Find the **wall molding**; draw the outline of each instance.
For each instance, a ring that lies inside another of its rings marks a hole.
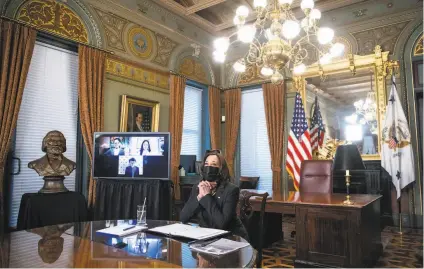
[[[110,73],[106,73],[106,79],[118,82],[136,87],[137,87],[141,89],[146,89],[163,94],[168,95],[170,94],[170,92],[164,89],[153,86],[140,82],[134,80],[119,76]]]
[[[160,92],[169,94],[169,73],[162,71],[153,69],[118,57],[113,56],[106,59],[106,73],[108,74],[108,78],[136,86],[140,87],[147,88]]]

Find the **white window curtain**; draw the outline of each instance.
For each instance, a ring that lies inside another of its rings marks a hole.
[[[21,159],[21,169],[19,174],[12,177],[11,214],[9,224],[12,227],[16,226],[21,198],[24,193],[36,193],[44,184],[43,179],[33,170],[27,167],[29,162],[42,157],[45,153],[41,151],[42,141],[47,132],[57,130],[63,133],[66,139],[67,150],[64,154],[69,160],[76,161],[76,156],[78,104],[78,57],[75,53],[37,42],[35,46],[24,91],[23,98],[17,121],[15,151],[14,156]],[[65,186],[70,190],[75,190],[75,170],[71,175],[65,178]],[[13,171],[17,171],[17,161]]]
[[[181,155],[197,155],[197,160],[201,160],[202,156],[201,148],[202,130],[202,89],[194,88],[196,87],[186,86],[185,91],[184,104],[183,130],[181,151]]]
[[[260,190],[265,190],[272,194],[272,181],[271,158],[269,148],[265,115],[263,93],[262,88],[242,91],[241,108],[240,139],[240,154],[241,176],[260,176],[257,189]]]

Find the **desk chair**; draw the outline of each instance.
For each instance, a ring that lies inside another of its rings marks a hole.
[[[239,179],[239,188],[242,189],[256,189],[257,187],[258,182],[260,177],[251,177],[241,176]]]
[[[239,201],[238,208],[238,215],[241,220],[247,231],[249,231],[249,226],[254,223],[251,220],[254,212],[251,205],[250,200],[251,197],[256,197],[261,200],[261,207],[259,224],[258,239],[257,245],[252,247],[255,247],[258,253],[256,260],[256,268],[262,268],[262,254],[264,231],[263,223],[264,221],[265,209],[267,198],[269,194],[266,192],[262,194],[254,193],[244,189],[240,191]],[[251,236],[249,233],[249,237],[252,238]]]
[[[331,160],[306,160],[301,162],[300,180],[299,191],[302,192],[328,193],[333,193],[333,173],[332,169],[333,161]],[[291,231],[291,237],[294,237],[295,231]]]
[[[306,160],[301,163],[300,180],[299,190],[302,192],[328,193],[333,193],[333,175],[332,168],[333,160]]]

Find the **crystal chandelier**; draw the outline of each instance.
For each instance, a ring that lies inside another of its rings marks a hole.
[[[306,68],[304,60],[308,58],[308,52],[307,48],[312,48],[319,56],[319,64],[324,65],[330,63],[332,58],[340,56],[343,53],[344,45],[340,43],[333,44],[334,31],[327,27],[318,27],[318,22],[321,17],[321,13],[318,9],[314,9],[314,0],[301,0],[301,8],[305,16],[300,22],[296,19],[291,7],[293,0],[271,0],[269,4],[267,0],[254,0],[254,5],[256,13],[256,21],[252,24],[246,24],[246,20],[248,16],[249,10],[246,6],[241,6],[237,8],[234,23],[237,27],[237,32],[228,37],[222,37],[215,40],[214,45],[215,51],[213,52],[214,60],[221,63],[225,61],[228,49],[233,43],[238,42],[249,43],[249,48],[248,53],[242,58],[236,61],[233,66],[236,72],[242,73],[246,71],[246,65],[256,65],[261,75],[265,78],[270,78],[273,83],[280,83],[284,81],[283,72],[285,68],[289,68],[293,70],[294,74],[299,75],[303,73]],[[230,42],[230,39],[237,34],[237,38]]]
[[[361,99],[358,101],[354,102],[355,110],[356,108],[356,114],[361,117],[360,118],[359,122],[364,125],[365,124],[373,124],[374,120],[376,123],[376,112],[377,106],[375,100],[375,92],[371,91],[367,93],[367,96],[365,100]]]
[[[361,99],[353,103],[356,111],[350,116],[346,117],[346,121],[352,123],[356,124],[359,118],[360,125],[369,125],[371,133],[377,133],[377,111],[376,96],[373,90],[372,85],[372,76],[371,79],[371,90],[367,93],[367,97],[365,99]]]

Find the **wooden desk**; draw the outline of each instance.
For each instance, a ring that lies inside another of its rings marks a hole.
[[[291,192],[287,195],[274,195],[267,201],[266,212],[296,214],[296,253],[295,266],[304,267],[370,267],[378,258],[382,251],[380,224],[380,201],[381,195],[359,194],[351,195],[351,200],[355,202],[352,206],[344,206],[345,195],[337,193],[333,194],[305,193]],[[253,210],[259,211],[260,202],[252,199]]]

